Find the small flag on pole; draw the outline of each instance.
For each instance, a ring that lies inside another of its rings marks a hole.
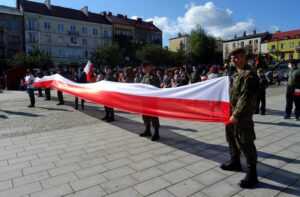
[[[91,75],[94,71],[93,67],[90,61],[91,60],[89,60],[86,65],[84,69],[85,74],[86,72],[87,77],[87,81],[90,82],[91,80]]]

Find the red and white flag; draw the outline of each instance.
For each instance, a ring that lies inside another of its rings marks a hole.
[[[95,83],[81,84],[73,82],[57,74],[56,75],[48,76],[41,78],[37,78],[35,81],[35,87],[50,87],[95,103],[110,107],[119,109],[130,112],[152,116],[186,120],[210,122],[221,122],[227,124],[230,116],[229,87],[229,77],[222,77],[180,87],[160,89],[150,85],[134,83],[122,83],[106,81],[103,81]]]
[[[93,67],[90,61],[91,60],[89,60],[86,65],[84,69],[85,74],[86,72],[87,77],[87,81],[90,82],[91,80],[91,75],[94,71]]]

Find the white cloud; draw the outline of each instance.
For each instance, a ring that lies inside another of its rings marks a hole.
[[[203,27],[208,33],[214,36],[225,38],[229,38],[236,34],[240,34],[244,31],[251,32],[254,28],[254,19],[248,19],[244,21],[234,22],[232,15],[233,15],[233,11],[229,9],[225,9],[217,7],[213,2],[208,2],[203,5],[197,5],[193,3],[187,4],[185,6],[187,10],[184,16],[179,16],[176,21],[170,19],[166,17],[159,17],[157,16],[148,20],[153,20],[154,24],[162,30],[164,34],[171,35],[175,35],[180,32],[183,33],[188,33],[192,30],[199,26]]]
[[[273,32],[280,31],[280,27],[276,25],[271,25],[269,28],[270,32]]]
[[[137,16],[131,16],[130,19],[138,20],[136,19],[140,17]]]

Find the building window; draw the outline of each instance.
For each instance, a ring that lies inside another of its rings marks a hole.
[[[274,45],[272,45],[271,48],[274,49],[277,47]]]
[[[36,30],[37,28],[36,21],[30,20],[28,22],[28,29],[31,30]]]
[[[94,27],[93,31],[93,35],[98,35],[98,29],[95,29]]]
[[[285,43],[281,43],[281,49],[284,49],[285,47]]]
[[[44,49],[44,52],[49,56],[53,55],[52,54],[52,49],[49,47],[48,47]]]
[[[236,48],[236,43],[233,43],[232,46],[234,48]]]
[[[244,42],[243,41],[240,43],[241,47],[244,47]]]
[[[256,44],[258,44],[258,39],[257,39],[253,42]]]
[[[44,22],[44,28],[48,30],[50,30],[51,26],[50,22]]]
[[[109,37],[109,31],[105,30],[104,29],[103,35],[104,39],[108,39]]]
[[[249,42],[249,45],[252,45],[253,43],[253,41],[251,39]]]
[[[84,53],[84,57],[86,57],[87,59],[88,55],[88,50],[85,50]]]
[[[82,27],[82,34],[87,34],[88,32],[88,31],[87,27]]]
[[[11,21],[12,22],[8,22],[6,26],[7,29],[10,30],[18,30],[19,28],[19,26],[17,22]]]
[[[76,26],[75,25],[71,25],[70,30],[73,34],[74,33],[76,32]]]
[[[84,46],[88,46],[88,40],[86,39],[82,39],[82,45]]]
[[[59,44],[63,44],[64,42],[64,37],[62,36],[58,36],[58,42]]]
[[[59,49],[59,57],[65,57],[65,50],[63,49]]]
[[[293,54],[295,53],[291,52],[289,54],[289,59],[292,60],[293,58]]]
[[[28,35],[28,39],[27,42],[30,43],[37,43],[38,42],[37,35],[36,33],[31,33],[31,31]]]
[[[64,24],[58,24],[58,27],[57,28],[59,32],[64,32]]]
[[[75,37],[71,37],[71,43],[73,44],[77,44],[77,41]]]
[[[47,43],[51,43],[51,35],[47,34],[46,36],[45,34],[45,42]]]
[[[98,47],[99,43],[97,39],[94,39],[94,46],[95,48]]]
[[[229,45],[227,44],[225,44],[225,49],[228,49],[229,47]]]
[[[15,45],[20,44],[20,37],[18,36],[7,36],[7,40],[8,44],[11,44]]]
[[[284,59],[285,57],[285,53],[281,53],[280,56],[281,59]]]
[[[294,48],[294,42],[290,42],[290,48]]]

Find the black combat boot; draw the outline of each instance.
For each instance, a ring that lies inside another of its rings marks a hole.
[[[140,137],[148,137],[152,136],[150,126],[146,126],[146,130],[142,133],[141,132]]]
[[[223,170],[228,171],[234,171],[241,172],[243,171],[240,161],[240,157],[238,156],[234,156],[233,158],[232,156],[230,162],[226,163],[224,163],[219,167]]]
[[[159,132],[159,128],[155,128],[155,131],[153,136],[151,140],[152,141],[156,141],[160,139]]]
[[[257,172],[256,169],[256,165],[250,165],[248,166],[247,167],[247,172],[245,178],[241,180],[239,184],[241,188],[249,188],[257,184],[258,182]]]
[[[113,122],[114,120],[114,113],[113,109],[110,113],[110,115],[107,121],[108,122]]]

